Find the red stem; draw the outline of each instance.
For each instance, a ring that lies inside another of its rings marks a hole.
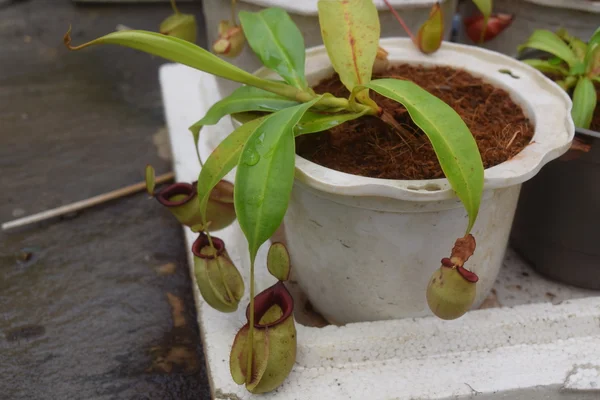
[[[384,0],[385,3],[388,7],[391,12],[411,39],[414,43],[415,39],[410,29],[406,26],[406,25],[403,20],[389,2],[388,0]]]
[[[484,17],[483,22],[483,28],[480,36],[479,43],[480,44],[482,44],[484,41],[485,35],[488,25],[488,18],[485,16],[482,17]],[[483,13],[481,14],[483,15]]]

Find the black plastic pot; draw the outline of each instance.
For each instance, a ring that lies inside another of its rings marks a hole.
[[[600,289],[600,133],[576,128],[577,135],[592,142],[590,151],[574,159],[567,160],[559,158],[546,165],[535,177],[523,185],[511,233],[511,244],[522,256],[532,263],[536,270],[550,278],[583,288]],[[520,58],[539,57],[541,53],[534,51],[523,54]]]
[[[564,161],[560,159],[552,161],[541,170],[538,175],[523,185],[511,234],[511,244],[522,256],[532,263],[536,270],[550,278],[583,288],[600,289],[600,133],[594,132],[598,137],[593,139],[591,150],[578,158]]]

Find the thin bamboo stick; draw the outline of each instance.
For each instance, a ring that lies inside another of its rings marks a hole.
[[[11,221],[2,224],[2,230],[5,231],[15,228],[20,227],[39,222],[52,218],[95,206],[109,201],[145,190],[146,186],[146,182],[140,182],[135,184],[106,193],[87,199],[28,216]],[[174,179],[174,173],[170,172],[156,177],[155,182],[159,184],[170,181]]]

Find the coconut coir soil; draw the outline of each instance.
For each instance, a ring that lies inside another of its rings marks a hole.
[[[403,106],[371,91],[371,97],[403,127],[404,131],[402,135],[378,118],[370,116],[347,122],[328,131],[297,137],[297,153],[303,157],[328,168],[352,174],[377,178],[412,180],[440,178],[444,175],[431,145],[425,134],[414,124]],[[517,154],[530,142],[534,132],[533,126],[518,105],[513,102],[507,92],[491,85],[465,71],[444,67],[427,67],[411,65],[395,65],[382,74],[373,75],[373,79],[384,78],[408,79],[413,81],[447,103],[462,117],[474,136],[486,168],[502,163]],[[314,89],[317,93],[330,93],[339,97],[348,97],[349,93],[340,81],[339,76],[335,75],[320,82]]]

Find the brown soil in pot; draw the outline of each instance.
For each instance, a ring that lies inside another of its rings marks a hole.
[[[413,123],[404,107],[396,102],[372,92],[371,97],[403,126],[410,137],[410,147],[398,133],[376,117],[366,116],[354,121],[350,121],[328,131],[297,137],[297,153],[303,157],[325,167],[352,174],[377,178],[412,180],[440,178],[444,175],[431,145],[425,134]],[[518,105],[512,101],[508,93],[487,83],[465,71],[444,67],[429,67],[403,64],[393,66],[383,74],[375,74],[372,79],[387,78],[409,79],[443,100],[458,112],[474,135],[486,169],[501,163],[517,154],[530,142],[534,132],[534,127]],[[336,74],[320,82],[314,89],[318,93],[328,92],[340,97],[348,97],[348,93]]]

